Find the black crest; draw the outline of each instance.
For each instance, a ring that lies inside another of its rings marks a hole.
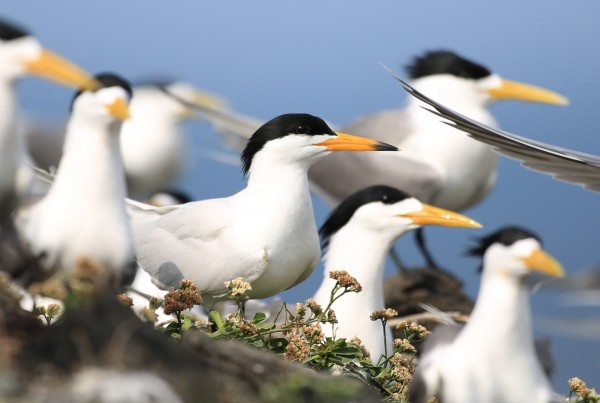
[[[321,238],[322,250],[326,249],[332,236],[339,230],[349,222],[353,215],[361,206],[374,202],[381,202],[385,204],[393,204],[412,196],[402,191],[392,187],[384,185],[376,185],[361,190],[346,198],[330,215],[319,231]]]
[[[14,25],[14,24],[3,19],[0,19],[0,39],[6,41],[16,39],[30,35],[27,31],[18,26]]]
[[[496,243],[499,243],[506,246],[509,246],[520,240],[530,238],[534,238],[541,244],[542,242],[540,237],[531,231],[522,227],[514,226],[506,226],[490,234],[477,239],[477,244],[466,251],[466,255],[482,257],[490,246]],[[481,273],[483,267],[481,264],[479,270]]]
[[[247,175],[254,155],[261,150],[268,141],[284,137],[290,134],[309,135],[322,135],[324,134],[335,135],[335,132],[321,119],[315,116],[307,114],[283,114],[263,124],[249,139],[241,156],[243,175]]]
[[[123,88],[127,93],[130,99],[132,96],[132,90],[129,82],[120,76],[113,73],[101,73],[94,76],[102,84],[102,88],[116,87],[117,86]],[[72,111],[74,101],[82,92],[80,89],[76,93],[71,103],[71,109]]]
[[[489,76],[491,73],[487,68],[464,58],[451,51],[442,50],[428,52],[421,56],[415,58],[412,63],[406,66],[406,70],[411,79],[415,79],[427,76],[442,74],[449,74],[463,78],[478,79]]]

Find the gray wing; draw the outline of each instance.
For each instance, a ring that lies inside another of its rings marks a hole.
[[[406,138],[413,134],[410,127],[410,122],[407,118],[403,109],[399,108],[379,112],[365,116],[343,127],[340,131],[376,139],[399,147],[401,151],[390,153],[356,153],[344,152],[334,153],[315,164],[309,171],[309,177],[313,189],[327,201],[330,205],[334,206],[350,195],[368,186],[382,184],[392,186],[405,191],[423,201],[432,203],[443,184],[442,176],[435,168],[430,165],[404,155],[402,151],[402,144]]]
[[[492,146],[495,151],[512,158],[521,161],[522,165],[530,169],[547,173],[557,179],[580,185],[589,190],[600,191],[600,156],[593,155],[556,146],[533,140],[487,126],[460,114],[438,103],[424,95],[399,78],[395,77],[409,93],[434,109],[424,108],[449,121],[445,123],[465,132],[471,137]]]
[[[313,189],[327,201],[330,205],[334,206],[350,195],[368,186],[382,184],[395,187],[404,191],[424,202],[431,203],[438,193],[443,183],[441,174],[433,167],[425,163],[402,156],[402,151],[384,153],[368,152],[336,152],[313,165],[309,171],[309,178]],[[374,135],[373,138],[380,139]]]
[[[352,134],[376,139],[397,146],[403,142],[411,133],[410,121],[408,118],[404,108],[397,108],[376,112],[362,117],[342,127],[340,131]]]

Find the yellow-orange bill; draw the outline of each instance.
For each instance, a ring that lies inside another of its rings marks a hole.
[[[508,80],[503,79],[500,87],[488,90],[491,97],[497,100],[507,99],[525,101],[562,105],[566,105],[569,103],[568,99],[555,92],[543,88]]]
[[[394,146],[368,138],[337,132],[337,137],[332,139],[327,140],[313,145],[317,146],[326,146],[328,151],[396,151],[399,149]]]
[[[94,91],[102,86],[95,78],[79,67],[56,54],[44,48],[37,58],[25,62],[25,68],[30,73],[59,83],[64,85],[81,89]]]
[[[130,116],[128,106],[126,102],[121,98],[117,98],[113,103],[106,105],[106,107],[111,115],[121,120],[127,120]]]
[[[550,276],[559,277],[564,277],[565,274],[562,265],[553,257],[544,251],[540,249],[536,249],[531,255],[523,259],[524,262],[527,268],[543,273]]]
[[[447,210],[425,204],[423,204],[423,209],[420,211],[404,214],[401,216],[404,217],[410,218],[414,224],[421,225],[434,225],[454,227],[481,228],[483,226],[476,221],[466,216]]]

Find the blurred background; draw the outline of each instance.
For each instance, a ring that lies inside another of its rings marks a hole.
[[[398,84],[378,63],[383,63],[405,77],[403,66],[426,50],[446,48],[482,64],[505,77],[552,89],[570,98],[571,106],[561,107],[504,101],[491,109],[503,129],[539,140],[600,155],[600,123],[597,97],[600,92],[599,2],[590,0],[566,3],[554,0],[519,1],[513,0],[494,4],[477,1],[427,2],[306,0],[297,4],[272,0],[259,2],[157,2],[105,0],[101,2],[76,2],[60,0],[37,2],[24,0],[3,5],[3,15],[34,32],[44,44],[93,72],[113,70],[134,81],[154,77],[180,78],[227,98],[237,111],[266,120],[286,112],[308,112],[340,125],[363,114],[404,104],[407,96]],[[462,255],[474,236],[490,232],[505,224],[521,224],[538,232],[545,240],[545,248],[562,262],[571,277],[591,271],[600,263],[600,195],[527,170],[511,160],[502,157],[497,188],[485,202],[465,213],[484,224],[484,230],[429,228],[426,232],[435,255],[444,266],[464,281],[467,292],[474,297],[479,286],[478,261]],[[600,385],[600,289],[595,291],[597,305],[543,288],[532,297],[536,333],[551,336],[558,369],[553,381],[557,392],[568,393],[567,379],[578,376],[597,389]],[[198,199],[227,196],[245,186],[235,152],[227,151],[207,124],[192,121],[187,126],[191,162],[178,187]],[[37,119],[59,120],[67,118],[71,91],[33,78],[20,83],[19,92],[25,115]],[[315,292],[323,274],[320,265],[308,281],[281,296],[289,302],[303,301]],[[409,236],[398,245],[402,258],[412,265],[422,264]],[[322,200],[314,199],[317,226],[325,220],[329,210]],[[226,151],[228,163],[216,161],[206,150]],[[389,266],[386,274],[394,274],[394,268]]]

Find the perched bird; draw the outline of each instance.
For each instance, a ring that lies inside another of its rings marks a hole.
[[[593,155],[533,140],[493,128],[461,114],[430,98],[409,84],[396,77],[408,92],[419,100],[433,108],[427,110],[449,121],[448,125],[463,131],[473,138],[489,145],[497,152],[522,162],[522,165],[533,170],[547,173],[560,180],[581,185],[585,188],[594,191],[600,191],[600,156]]]
[[[432,396],[438,396],[444,402],[508,402],[547,403],[554,398],[552,389],[537,358],[534,343],[528,289],[525,281],[532,271],[538,271],[546,275],[560,277],[564,275],[563,269],[557,261],[541,249],[539,238],[528,230],[517,227],[505,227],[481,239],[478,245],[470,250],[470,254],[483,257],[481,285],[474,309],[464,328],[440,326],[429,336],[409,389],[409,402],[427,402]]]
[[[129,117],[127,104],[131,95],[131,88],[122,78],[111,74],[101,74],[96,77],[103,87],[94,92],[86,91],[77,93],[73,99],[62,158],[49,192],[32,206],[23,206],[16,212],[15,225],[21,240],[39,267],[37,273],[26,266],[17,267],[13,263],[10,267],[20,272],[12,273],[26,283],[44,278],[56,273],[70,273],[79,268],[97,269],[99,278],[103,280],[105,285],[115,286],[133,275],[135,254],[124,201],[126,193],[123,165],[120,154],[119,137],[122,121]]]
[[[211,308],[215,301],[226,297],[228,290],[224,283],[239,277],[252,284],[251,298],[266,298],[300,283],[309,276],[318,262],[320,254],[319,241],[309,193],[307,171],[313,163],[335,151],[396,151],[395,147],[369,139],[332,131],[322,119],[306,114],[286,114],[275,118],[261,126],[250,139],[242,154],[242,170],[248,177],[248,186],[235,195],[226,198],[198,201],[176,206],[156,208],[142,203],[131,202],[129,212],[132,224],[138,262],[153,278],[154,282],[162,288],[177,287],[183,278],[195,281],[202,295],[205,307]]]
[[[27,157],[22,139],[18,135],[19,110],[15,86],[19,79],[27,75],[36,75],[66,85],[78,88],[95,89],[98,84],[93,78],[83,70],[53,53],[43,48],[36,38],[23,29],[5,20],[0,20],[0,218],[9,214],[19,194],[25,192],[28,185],[28,171],[24,168]]]
[[[404,190],[424,202],[452,210],[459,211],[475,205],[484,199],[492,189],[496,180],[497,155],[487,146],[460,135],[453,130],[441,125],[420,107],[420,103],[414,99],[409,101],[406,107],[387,110],[368,115],[341,127],[342,131],[379,138],[398,147],[403,152],[385,155],[371,154],[334,155],[315,164],[309,172],[311,187],[331,205],[335,206],[349,195],[367,186],[382,183]],[[566,105],[567,99],[553,92],[535,87],[506,80],[481,65],[466,59],[451,51],[428,51],[413,61],[407,68],[411,84],[433,98],[449,105],[464,114],[495,127],[496,123],[487,107],[494,101],[508,99]],[[205,108],[199,112],[215,125],[216,130],[230,140],[233,136],[247,138],[260,123],[258,120],[232,112],[216,111]],[[420,246],[430,266],[436,266],[431,255],[426,249],[421,230],[417,230]]]
[[[322,246],[324,253],[325,276],[314,298],[319,303],[325,307],[329,303],[331,291],[336,282],[327,275],[332,270],[345,270],[364,287],[360,293],[349,293],[333,303],[332,307],[338,320],[336,327],[336,336],[349,339],[357,335],[369,351],[374,362],[387,352],[391,352],[392,335],[390,329],[386,329],[385,345],[381,324],[370,320],[370,314],[385,307],[383,293],[383,274],[386,257],[395,241],[407,232],[425,225],[433,225],[480,228],[480,224],[469,218],[449,211],[427,205],[404,192],[386,185],[375,185],[359,191],[348,197],[333,211],[320,230]],[[327,326],[325,330],[331,334],[331,329]]]
[[[186,145],[182,124],[187,120],[199,117],[192,108],[193,104],[218,109],[225,107],[225,101],[216,96],[201,90],[184,81],[158,82],[139,83],[133,89],[134,96],[129,106],[131,118],[124,122],[120,136],[122,154],[125,168],[129,195],[137,200],[143,200],[162,189],[172,186],[174,181],[182,174],[186,164]],[[26,136],[29,150],[36,164],[46,169],[57,164],[60,159],[61,148],[64,138],[64,127],[57,123],[50,125],[45,121],[43,126],[28,121]]]

